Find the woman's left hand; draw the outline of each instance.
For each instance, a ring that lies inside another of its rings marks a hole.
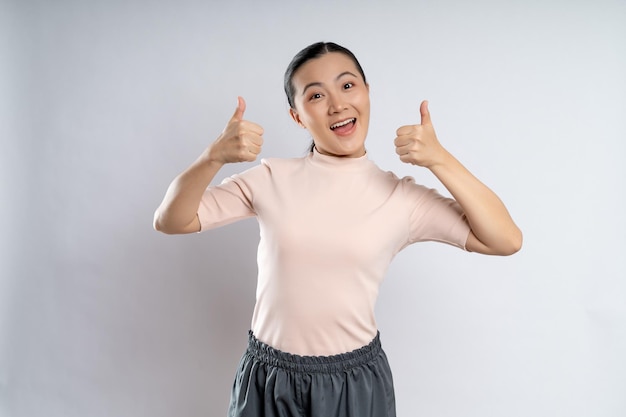
[[[471,230],[466,243],[466,250],[487,254],[500,255],[509,255],[518,251],[522,244],[522,236],[521,232],[512,219],[506,208],[497,195],[475,177],[438,142],[430,117],[427,101],[423,101],[420,106],[421,124],[405,126],[398,129],[395,141],[396,151],[402,161],[428,168],[442,183],[461,207],[467,219]]]
[[[441,162],[445,159],[446,150],[440,144],[435,133],[431,120],[427,101],[423,101],[420,106],[421,124],[403,126],[398,129],[394,143],[396,147],[396,153],[400,156],[400,160],[404,162],[428,168]]]

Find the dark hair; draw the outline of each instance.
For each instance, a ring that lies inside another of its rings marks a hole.
[[[290,108],[295,109],[294,97],[295,91],[293,84],[293,78],[298,69],[310,60],[318,58],[328,53],[335,52],[342,53],[352,60],[363,79],[364,83],[367,83],[363,69],[355,56],[350,50],[335,43],[331,42],[318,42],[308,46],[296,54],[288,66],[284,76],[284,88]],[[309,148],[309,152],[313,151],[315,144],[312,142]]]
[[[363,78],[364,82],[367,83],[365,75],[362,68],[354,54],[346,48],[331,42],[317,42],[305,48],[295,55],[286,70],[284,77],[284,87],[288,102],[291,108],[295,108],[294,99],[295,91],[293,84],[293,77],[299,68],[307,62],[313,59],[319,58],[327,53],[336,52],[344,54],[353,61],[357,69]]]

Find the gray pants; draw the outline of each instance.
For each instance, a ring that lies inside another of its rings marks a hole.
[[[279,351],[259,341],[249,332],[248,348],[241,359],[233,386],[228,416],[233,417],[395,417],[395,398],[391,371],[378,334],[370,344],[352,352],[329,356],[299,356]]]

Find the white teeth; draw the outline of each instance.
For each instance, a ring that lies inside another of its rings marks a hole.
[[[354,118],[350,118],[352,119],[344,120],[346,121],[336,123],[331,126],[330,129],[333,130],[337,128],[348,124],[352,122],[355,122],[356,119]]]

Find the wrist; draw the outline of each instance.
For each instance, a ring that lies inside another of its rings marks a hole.
[[[219,168],[226,163],[220,156],[220,152],[211,145],[205,151],[201,156],[202,163],[212,167]]]
[[[442,169],[448,167],[456,162],[456,160],[452,154],[448,152],[445,148],[441,148],[441,150],[435,159],[434,157],[432,161],[426,168],[432,171]]]

